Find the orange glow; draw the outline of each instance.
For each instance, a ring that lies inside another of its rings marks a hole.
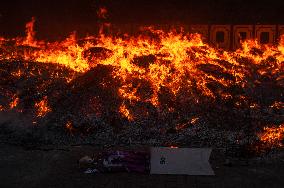
[[[37,41],[35,39],[35,34],[36,34],[34,30],[35,19],[36,18],[32,17],[31,21],[26,24],[26,37],[22,42],[21,40],[17,41],[18,45],[24,45],[28,46],[37,47],[38,45],[37,46]]]
[[[19,98],[15,95],[14,95],[10,103],[9,102],[9,107],[10,109],[14,109],[16,106],[17,108],[17,106],[19,103]]]
[[[70,132],[72,132],[74,128],[73,127],[72,123],[69,121],[68,121],[65,126],[66,129]]]
[[[4,108],[1,104],[0,106],[0,112],[5,110],[4,109]]]
[[[270,107],[270,108],[283,109],[284,109],[284,102],[279,101],[275,101]]]
[[[192,118],[191,120],[191,124],[195,124],[199,119],[199,117],[195,117],[197,118]]]
[[[107,17],[107,14],[108,12],[106,8],[104,7],[103,7],[99,8],[99,10],[97,12],[98,17],[104,19],[108,18]]]
[[[266,127],[265,126],[264,131],[260,136],[260,140],[264,143],[273,146],[281,146],[284,144],[280,142],[283,142],[284,138],[284,125],[280,125],[279,127]]]
[[[22,74],[21,70],[17,70],[17,71],[11,73],[12,76],[19,78],[23,75]]]
[[[133,121],[133,117],[130,112],[127,108],[125,104],[122,104],[119,109],[119,113],[120,112],[122,116],[126,117],[129,121]]]
[[[47,113],[51,112],[51,110],[49,106],[48,105],[47,97],[44,97],[42,100],[35,104],[35,108],[37,111],[37,116],[40,117],[44,117]]]

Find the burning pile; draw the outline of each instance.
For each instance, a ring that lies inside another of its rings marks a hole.
[[[283,145],[284,135],[284,129],[283,125],[278,126],[280,127],[270,127],[272,128],[266,127],[264,128],[265,132],[260,136],[261,140],[262,141],[266,144],[276,146],[281,146]]]
[[[203,123],[214,129],[219,128],[226,130],[247,130],[254,134],[268,124],[279,125],[284,122],[283,113],[283,92],[284,38],[280,41],[278,46],[260,45],[256,40],[244,41],[242,49],[232,52],[214,48],[202,42],[200,35],[196,34],[179,33],[175,31],[167,32],[144,27],[143,34],[136,36],[123,35],[123,37],[107,36],[103,34],[77,39],[75,33],[65,40],[60,42],[54,42],[36,41],[33,27],[35,19],[26,25],[26,38],[16,38],[10,39],[0,38],[0,58],[1,90],[0,111],[7,111],[14,109],[21,113],[34,113],[36,121],[44,119],[50,124],[57,124],[73,132],[90,133],[98,131],[98,127],[110,125],[119,130],[126,125],[137,125],[146,129],[158,128],[157,132],[164,133],[174,132],[178,133],[196,125]]]

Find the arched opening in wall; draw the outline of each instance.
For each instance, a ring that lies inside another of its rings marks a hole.
[[[269,32],[261,32],[260,37],[260,43],[263,44],[268,44],[269,42]]]
[[[247,32],[238,32],[238,39],[237,37],[238,44],[241,44],[241,41],[243,41],[247,39]]]
[[[247,33],[245,32],[239,32],[239,40],[246,40],[247,38]]]
[[[217,31],[216,34],[216,42],[219,43],[224,43],[225,39],[225,33],[222,31]]]

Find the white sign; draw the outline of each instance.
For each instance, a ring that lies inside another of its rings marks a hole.
[[[175,174],[198,175],[214,175],[214,172],[210,166],[209,159],[212,149],[208,148],[178,148],[156,147],[152,147],[151,150],[151,169],[150,174]]]

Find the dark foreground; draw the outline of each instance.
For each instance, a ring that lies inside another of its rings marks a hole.
[[[148,175],[120,173],[114,174],[84,174],[82,169],[78,169],[77,160],[84,155],[90,155],[96,151],[98,151],[98,147],[84,146],[72,146],[56,148],[52,147],[38,148],[26,148],[5,144],[0,144],[0,188],[19,187],[75,187],[106,188],[111,187],[120,188],[132,188],[136,187],[141,188],[173,188],[192,187],[196,188],[205,187],[214,187],[218,188],[223,187],[247,187],[251,188],[256,187],[265,187],[274,188],[283,187],[284,183],[284,151],[279,151],[271,157],[263,159],[258,159],[250,160],[248,166],[244,161],[234,160],[233,166],[224,166],[224,157],[215,150],[211,156],[211,163],[216,175],[211,177],[201,176],[171,175]]]

